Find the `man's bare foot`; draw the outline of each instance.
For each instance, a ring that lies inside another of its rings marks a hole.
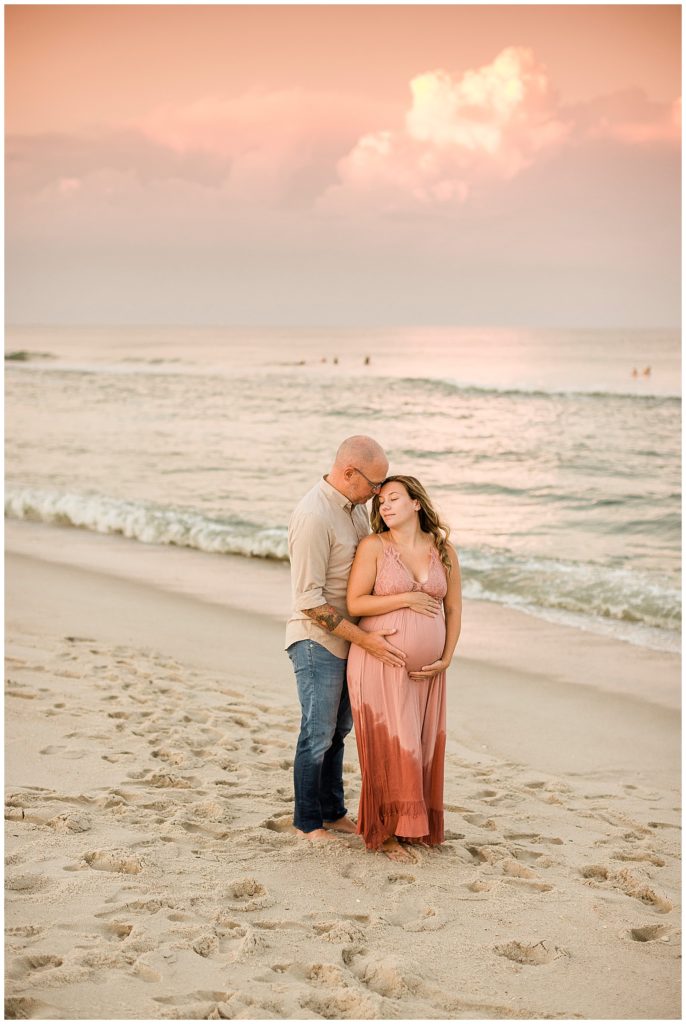
[[[414,863],[414,859],[409,852],[404,849],[395,838],[389,838],[383,843],[379,849],[390,859],[394,861]]]
[[[324,821],[324,827],[331,830],[351,834],[357,834],[357,826],[347,815],[333,822]]]
[[[301,837],[314,842],[333,842],[337,841],[335,836],[324,828],[318,829],[308,832],[304,832],[296,827],[295,832]]]

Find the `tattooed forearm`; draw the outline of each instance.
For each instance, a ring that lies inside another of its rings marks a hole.
[[[344,616],[328,603],[318,607],[305,610],[305,614],[316,622],[320,626],[332,633],[343,620]]]

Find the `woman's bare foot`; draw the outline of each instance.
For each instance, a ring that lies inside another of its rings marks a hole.
[[[315,842],[333,842],[337,841],[336,836],[332,835],[327,829],[321,828],[308,832],[304,832],[299,829],[294,830],[300,837]]]
[[[413,863],[414,859],[409,852],[404,849],[395,838],[389,838],[383,843],[379,849],[391,860],[399,862],[406,862]]]
[[[335,821],[331,822],[325,821],[324,824],[325,829],[351,834],[357,834],[357,826],[347,815]]]

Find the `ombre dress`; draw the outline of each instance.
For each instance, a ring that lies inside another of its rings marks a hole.
[[[433,846],[443,841],[443,793],[445,741],[445,672],[423,681],[410,680],[408,673],[441,658],[446,634],[443,612],[431,617],[407,608],[361,619],[358,626],[369,632],[391,627],[398,630],[387,639],[407,655],[405,668],[391,667],[353,643],[350,648],[347,676],[362,778],[357,830],[368,848],[376,849],[389,837],[420,839]],[[447,574],[433,543],[431,549],[428,578],[422,583],[415,580],[393,543],[384,540],[384,550],[372,594],[381,596],[421,590],[440,600],[447,593]]]

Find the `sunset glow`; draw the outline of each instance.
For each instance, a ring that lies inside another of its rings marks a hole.
[[[355,7],[133,6],[6,7],[8,316],[17,322],[75,320],[280,322],[404,322],[677,323],[679,318],[678,256],[680,105],[679,7]],[[266,309],[260,296],[277,283],[283,303]],[[421,282],[422,301],[407,295],[406,280]],[[601,43],[612,32],[612,55]]]

